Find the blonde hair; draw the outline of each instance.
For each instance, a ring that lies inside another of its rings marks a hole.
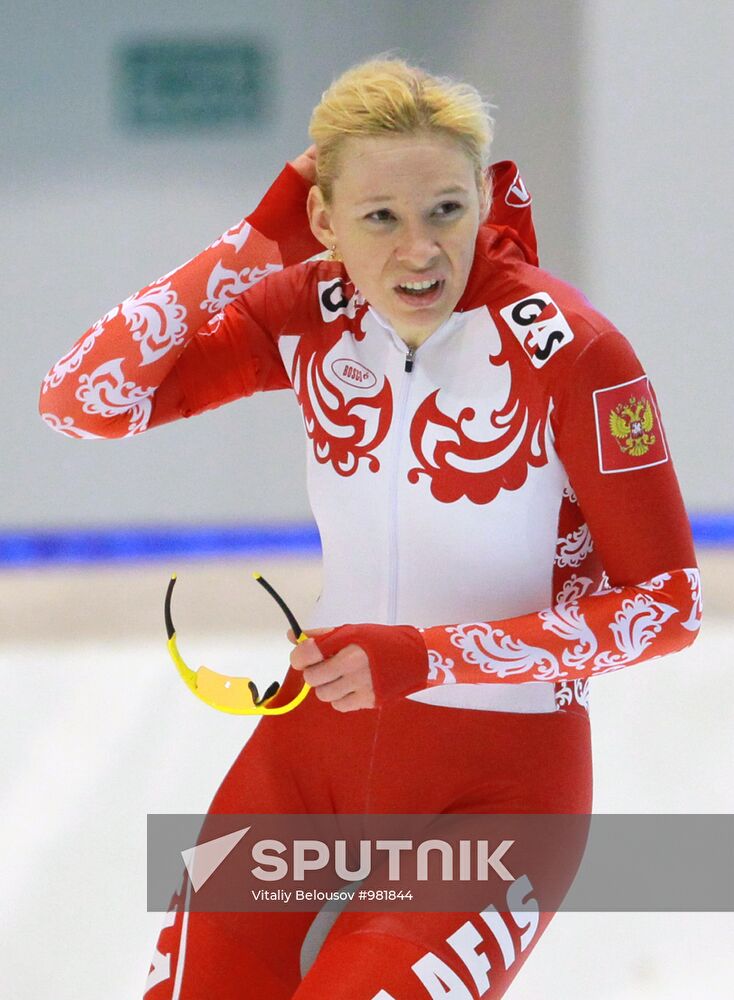
[[[334,180],[338,176],[340,148],[345,138],[391,133],[410,134],[423,131],[439,133],[453,138],[460,143],[474,165],[478,189],[484,196],[488,208],[491,192],[483,172],[488,164],[494,124],[489,112],[490,106],[473,86],[445,77],[437,77],[396,57],[387,54],[376,57],[350,68],[337,78],[323,94],[311,117],[309,133],[318,150],[316,180],[326,203],[331,204]]]

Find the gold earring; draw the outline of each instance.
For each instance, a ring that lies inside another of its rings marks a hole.
[[[336,245],[332,245],[329,249],[329,253],[328,258],[329,261],[336,261],[337,259],[336,249]]]

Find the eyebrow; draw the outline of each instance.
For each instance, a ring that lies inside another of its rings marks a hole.
[[[456,185],[442,190],[434,194],[436,198],[451,194],[468,194],[468,190],[462,185]],[[360,201],[356,204],[361,205],[373,202],[386,202],[395,200],[395,196],[385,195],[372,195]]]

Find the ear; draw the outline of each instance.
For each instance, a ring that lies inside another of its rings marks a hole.
[[[335,245],[337,241],[332,225],[332,212],[325,202],[320,188],[314,184],[310,190],[307,199],[307,211],[311,230],[316,239],[327,249]]]

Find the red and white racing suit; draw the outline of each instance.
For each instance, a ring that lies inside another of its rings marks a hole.
[[[124,438],[263,390],[292,388],[301,406],[307,443],[309,495],[323,548],[323,589],[305,627],[330,626],[317,642],[325,657],[354,641],[368,653],[377,700],[376,709],[341,714],[312,696],[288,716],[264,717],[226,776],[209,809],[213,813],[591,812],[589,678],[678,651],[695,640],[701,617],[700,585],[690,532],[653,388],[629,343],[577,290],[538,267],[529,195],[513,163],[494,165],[491,220],[480,229],[468,284],[452,315],[419,348],[411,350],[353,286],[342,263],[303,259],[317,251],[304,220],[307,185],[287,166],[257,209],[191,260],[134,294],[100,318],[44,378],[39,410],[50,427],[74,438]],[[381,1000],[502,996],[553,914],[542,913],[531,929],[504,913],[503,930],[485,914],[341,913],[307,976],[302,976],[298,954],[314,914],[189,914],[182,912],[185,881],[162,933],[148,980],[147,997],[195,1000],[201,997]],[[302,676],[291,669],[274,704],[286,702],[301,687]]]

